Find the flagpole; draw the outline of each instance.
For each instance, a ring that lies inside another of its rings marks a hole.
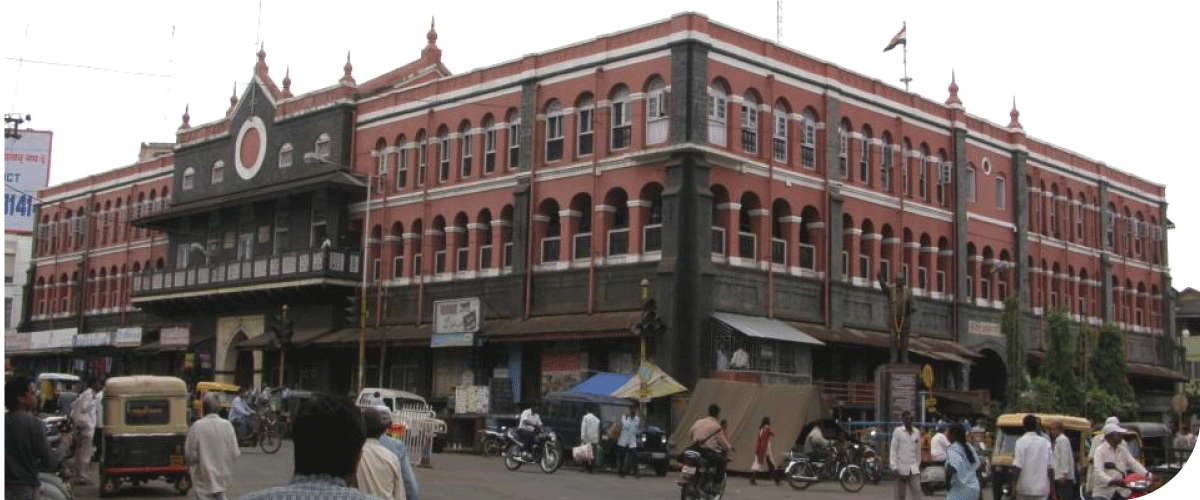
[[[906,92],[909,92],[909,84],[912,80],[907,74],[907,53],[906,30],[906,22],[902,22],[902,30],[905,34],[905,43],[903,43],[903,59],[904,75],[901,81],[905,84]]]

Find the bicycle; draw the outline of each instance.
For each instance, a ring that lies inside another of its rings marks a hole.
[[[258,446],[264,453],[273,454],[278,452],[282,444],[282,430],[279,417],[275,412],[259,411],[253,415],[253,424],[249,434],[243,437],[239,443],[239,447],[253,447]]]

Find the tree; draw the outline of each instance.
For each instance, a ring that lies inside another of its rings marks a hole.
[[[1029,391],[1020,395],[1018,405],[1011,408],[1020,412],[1045,413],[1064,413],[1070,414],[1074,412],[1063,411],[1064,406],[1059,397],[1060,389],[1055,383],[1044,376],[1039,376],[1033,380]]]
[[[1001,327],[1007,342],[1007,355],[1008,363],[1007,368],[1006,401],[1010,409],[1016,408],[1020,403],[1020,396],[1025,391],[1026,383],[1026,356],[1021,314],[1018,308],[1018,298],[1014,295],[1010,295],[1004,301],[1004,310],[1001,320]]]
[[[1105,324],[1098,331],[1093,355],[1089,361],[1090,370],[1088,398],[1089,413],[1100,415],[1104,418],[1115,415],[1123,419],[1131,418],[1136,408],[1136,396],[1128,379],[1123,336],[1118,328],[1112,324]]]
[[[1075,341],[1070,331],[1070,320],[1062,309],[1053,309],[1047,317],[1047,351],[1040,375],[1051,383],[1056,393],[1054,400],[1056,407],[1052,410],[1059,413],[1074,414],[1084,405],[1085,397],[1077,372],[1078,358],[1075,352]]]

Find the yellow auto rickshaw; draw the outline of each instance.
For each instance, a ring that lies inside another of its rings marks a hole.
[[[232,384],[217,382],[197,382],[195,394],[192,404],[193,418],[198,419],[203,417],[202,405],[205,395],[211,392],[219,394],[222,404],[222,409],[219,414],[223,418],[228,418],[228,411],[234,398],[240,390],[239,386]]]
[[[1011,493],[1006,491],[1011,484],[1011,472],[1016,441],[1025,434],[1023,423],[1026,412],[1000,415],[996,420],[995,442],[991,457],[993,498],[1002,498]],[[1055,420],[1062,422],[1065,435],[1069,438],[1076,461],[1076,477],[1083,477],[1078,472],[1084,470],[1088,458],[1087,449],[1090,441],[1091,429],[1090,422],[1085,418],[1065,415],[1033,413],[1038,419],[1041,427],[1048,437],[1048,425]]]
[[[100,496],[107,497],[114,495],[125,481],[136,486],[145,481],[162,479],[173,484],[179,494],[185,494],[191,487],[191,481],[185,461],[184,449],[188,428],[186,417],[187,392],[185,383],[180,378],[160,376],[128,376],[108,378],[104,388],[103,409],[104,419],[100,466]]]

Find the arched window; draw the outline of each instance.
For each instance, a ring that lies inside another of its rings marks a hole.
[[[624,255],[629,253],[630,227],[627,192],[620,188],[614,188],[607,193],[604,204],[611,208],[612,213],[607,236],[607,244],[608,256]]]
[[[922,143],[920,147],[920,154],[917,181],[918,183],[918,196],[922,201],[929,202],[928,183],[930,164],[936,161],[930,154],[929,148],[926,144]]]
[[[1002,174],[998,174],[995,179],[994,196],[994,204],[997,209],[1004,209],[1006,206],[1007,188],[1006,183],[1006,179]]]
[[[589,194],[585,193],[578,193],[572,200],[570,206],[571,210],[579,214],[579,218],[577,230],[573,236],[571,256],[573,260],[587,259],[591,257],[592,235],[592,200]]]
[[[534,218],[534,222],[544,224],[540,248],[540,263],[551,263],[560,261],[561,249],[561,223],[559,205],[555,199],[547,199],[542,202],[538,211]]]
[[[417,163],[416,176],[414,185],[419,186],[424,186],[427,175],[427,153],[428,149],[426,132],[423,128],[417,132],[414,146],[417,150]]]
[[[1057,238],[1062,236],[1059,230],[1058,220],[1059,212],[1058,208],[1059,196],[1058,184],[1052,183],[1050,188],[1050,192],[1048,200],[1050,207],[1048,216],[1051,235]]]
[[[455,271],[462,272],[469,270],[470,258],[470,248],[468,236],[470,222],[465,212],[460,212],[456,215],[454,223],[453,250],[455,253]]]
[[[320,158],[327,159],[331,156],[332,150],[332,142],[331,138],[328,134],[322,133],[315,142],[314,153]]]
[[[547,163],[561,160],[563,156],[565,138],[564,133],[564,119],[562,111],[562,107],[558,100],[552,98],[547,104],[545,108],[545,160]]]
[[[668,113],[667,94],[663,80],[656,76],[648,83],[646,90],[646,144],[650,145],[663,143],[667,140],[668,126]]]
[[[728,89],[722,80],[718,80],[709,85],[707,95],[707,113],[708,123],[707,136],[710,143],[721,146],[726,146],[727,140]]]
[[[894,163],[894,156],[896,152],[890,132],[884,131],[882,135],[880,174],[880,184],[885,192],[892,193],[892,181],[891,177]]]
[[[512,170],[519,168],[520,154],[520,137],[521,119],[520,114],[516,109],[512,109],[507,113],[508,147],[508,158],[507,169]]]
[[[506,270],[510,270],[513,266],[513,246],[512,233],[513,207],[510,203],[501,208],[500,223],[501,239],[503,243],[502,256],[502,267]]]
[[[872,133],[869,126],[863,125],[861,133],[858,163],[859,163],[859,181],[870,186],[871,182],[870,176],[872,170],[870,147],[872,139]]]
[[[397,152],[395,183],[396,190],[400,190],[406,187],[409,173],[408,170],[408,151],[409,145],[404,134],[400,134],[396,139],[395,148]]]
[[[977,200],[976,183],[976,169],[974,163],[969,163],[965,171],[965,180],[963,190],[965,193],[967,202],[973,203]]]
[[[497,132],[494,120],[490,113],[484,116],[482,123],[482,127],[484,135],[484,161],[482,170],[485,175],[494,172],[496,165],[496,140]]]
[[[450,178],[450,153],[451,149],[448,128],[443,124],[439,129],[437,134],[438,156],[439,167],[438,172],[438,182],[447,182]]]
[[[840,178],[845,179],[849,179],[849,142],[851,135],[851,129],[848,121],[843,121],[838,128],[838,169],[837,173]]]
[[[194,180],[195,172],[193,167],[187,167],[184,171],[182,177],[182,190],[191,190],[194,186]]]
[[[446,238],[447,238],[445,218],[439,215],[434,218],[429,236],[433,238],[434,264],[434,274],[442,274],[447,271]]]
[[[493,265],[493,228],[491,211],[485,208],[480,211],[477,217],[477,223],[480,225],[478,237],[479,243],[479,258],[478,269],[490,269]]]
[[[619,84],[610,94],[611,106],[610,118],[611,126],[611,150],[618,150],[626,148],[630,145],[632,120],[631,114],[630,93],[628,87]]]
[[[460,125],[459,129],[460,139],[460,178],[464,179],[470,177],[473,172],[473,136],[471,130],[471,125],[469,121],[464,120]]]
[[[780,99],[776,103],[773,109],[773,156],[776,162],[788,164],[788,149],[787,151],[789,120],[790,111],[785,100]]]
[[[1084,214],[1084,210],[1087,203],[1085,194],[1081,192],[1077,200],[1074,205],[1075,217],[1075,226],[1076,240],[1086,244],[1086,222]]]
[[[388,171],[388,153],[386,139],[380,137],[376,142],[374,150],[372,152],[372,156],[375,157],[377,164],[377,174],[386,174]]]
[[[815,151],[816,145],[817,115],[810,109],[805,109],[803,116],[801,143],[801,163],[804,168],[811,170],[816,170],[816,158]]]
[[[1134,243],[1135,253],[1144,260],[1143,245],[1143,237],[1145,236],[1146,226],[1142,213],[1140,211],[1135,214],[1134,229]]]
[[[756,260],[758,253],[758,233],[755,218],[765,215],[759,198],[752,192],[747,192],[740,198],[741,206],[738,221],[738,257],[745,259]]]
[[[650,183],[643,187],[639,196],[640,200],[644,203],[649,203],[648,207],[644,205],[642,219],[643,233],[642,242],[642,252],[657,252],[662,250],[662,213],[663,209],[662,202],[662,186],[657,183]]]
[[[286,143],[280,148],[279,153],[278,164],[279,168],[287,168],[292,166],[293,162],[293,147],[290,143]]]
[[[594,147],[594,102],[591,93],[585,93],[577,100],[576,107],[576,129],[577,133],[576,152],[576,156],[584,156],[592,154]]]
[[[758,108],[759,102],[757,95],[753,90],[748,90],[743,96],[743,101],[740,108],[741,146],[742,150],[747,153],[753,155],[758,153],[758,116],[759,112]]]

